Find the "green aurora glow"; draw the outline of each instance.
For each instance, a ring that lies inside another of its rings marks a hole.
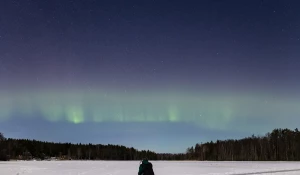
[[[248,118],[268,118],[274,120],[284,117],[287,119],[300,115],[299,101],[291,99],[275,98],[264,95],[240,95],[236,94],[224,95],[210,95],[203,93],[203,95],[192,93],[188,94],[178,93],[150,93],[141,95],[140,93],[122,93],[118,92],[110,93],[106,91],[75,91],[58,91],[54,92],[43,90],[45,91],[15,93],[13,94],[6,93],[1,94],[0,105],[0,118],[2,122],[14,116],[21,117],[33,117],[40,116],[51,122],[65,121],[76,124],[87,122],[184,122],[191,123],[209,128],[227,129],[232,122],[238,119],[245,120]]]

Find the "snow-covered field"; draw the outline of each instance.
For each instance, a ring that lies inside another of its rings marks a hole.
[[[138,161],[12,161],[8,162],[0,162],[0,175],[137,175],[139,163]],[[300,175],[300,162],[207,162],[183,161],[179,162],[165,161],[150,161],[153,163],[154,169],[156,175],[252,175],[257,174],[264,175],[268,175],[272,174],[277,175]]]

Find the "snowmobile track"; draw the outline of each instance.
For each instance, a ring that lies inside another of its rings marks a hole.
[[[288,170],[281,170],[267,171],[255,172],[245,173],[231,174],[234,175],[250,175],[263,174],[276,173],[287,172],[300,171],[300,169],[290,169]]]

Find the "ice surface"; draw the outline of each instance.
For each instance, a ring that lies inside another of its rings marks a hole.
[[[193,161],[150,161],[153,163],[154,169],[156,175],[250,175],[254,174],[267,175],[300,175],[300,162],[212,162],[208,161],[203,162]],[[138,165],[139,167],[139,161],[12,161],[8,162],[0,162],[0,175],[72,175],[137,175]]]

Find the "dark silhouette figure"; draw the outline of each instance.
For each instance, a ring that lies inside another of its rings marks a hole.
[[[141,165],[140,163],[138,175],[155,175],[153,170],[153,166],[151,162],[149,162],[147,158],[145,159],[143,159]]]

